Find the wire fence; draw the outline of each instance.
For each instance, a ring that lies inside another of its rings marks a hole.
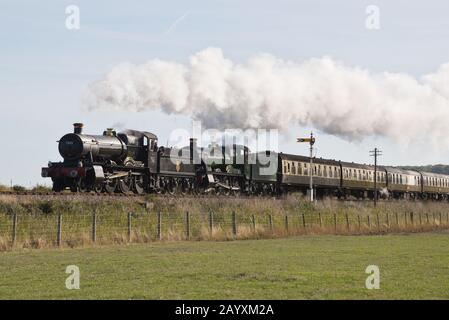
[[[178,212],[174,213],[144,211],[140,212],[88,213],[36,215],[24,213],[0,213],[0,250],[7,250],[13,248],[74,247],[89,244],[101,244],[183,240],[225,240],[271,238],[310,234],[374,234],[396,232],[417,232],[449,228],[449,214],[440,212],[387,212],[371,214],[363,214],[336,212],[273,214],[246,214],[242,212]]]

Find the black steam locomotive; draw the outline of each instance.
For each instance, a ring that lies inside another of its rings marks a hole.
[[[129,130],[117,133],[112,129],[108,129],[101,135],[86,135],[82,133],[83,124],[74,123],[74,132],[62,137],[59,142],[59,152],[63,158],[63,162],[50,162],[48,167],[42,168],[42,176],[51,178],[53,182],[53,190],[57,192],[69,189],[73,192],[142,193],[196,194],[201,193],[210,193],[230,195],[242,194],[277,195],[290,191],[306,193],[309,187],[309,179],[312,174],[315,193],[317,197],[334,196],[341,198],[353,197],[360,198],[374,197],[376,191],[380,197],[449,200],[449,176],[439,174],[406,170],[390,167],[378,167],[376,172],[373,166],[327,159],[314,158],[312,167],[308,157],[267,151],[252,154],[247,147],[235,144],[228,146],[215,144],[204,148],[198,148],[195,139],[190,139],[190,145],[183,148],[170,148],[157,145],[157,136],[148,132]]]
[[[214,147],[210,148],[212,156],[206,164],[199,153],[205,149],[198,149],[195,139],[191,139],[188,147],[178,149],[165,147],[157,145],[157,136],[151,133],[133,130],[127,130],[118,133],[112,129],[108,129],[101,135],[87,135],[82,133],[83,123],[74,123],[74,132],[64,135],[59,141],[59,152],[64,162],[50,162],[48,167],[42,168],[42,177],[50,177],[53,182],[53,190],[57,193],[68,188],[73,192],[87,192],[91,191],[113,193],[133,193],[140,194],[153,192],[158,193],[194,193],[214,190],[218,193],[228,193],[242,189],[243,178],[238,165],[228,165],[223,168],[222,160],[230,157],[225,155],[219,159],[213,159]]]

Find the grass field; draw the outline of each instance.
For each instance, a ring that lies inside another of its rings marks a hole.
[[[168,242],[68,249],[19,250],[0,253],[0,299],[7,299],[112,299],[286,299],[425,299],[449,299],[449,237],[447,233],[436,233],[406,234],[375,236],[308,236],[285,239],[273,239],[217,242],[209,241]],[[373,264],[379,266],[381,275],[380,290],[367,290],[365,286],[365,267]],[[78,265],[81,273],[79,290],[65,289],[66,265]]]

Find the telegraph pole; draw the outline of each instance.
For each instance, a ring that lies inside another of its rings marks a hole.
[[[377,157],[382,155],[382,151],[377,149],[378,148],[373,148],[375,149],[370,151],[370,156],[373,156],[374,158],[374,198],[373,196],[374,203],[374,207],[376,207],[377,203],[377,196],[378,198],[377,189]]]
[[[313,164],[313,144],[315,143],[315,139],[313,135],[313,131],[312,133],[311,131],[310,138],[297,138],[297,142],[309,142],[310,146],[310,168],[309,172],[310,182],[309,188],[310,194],[310,201],[312,202],[314,201],[313,188],[313,168],[312,170]]]

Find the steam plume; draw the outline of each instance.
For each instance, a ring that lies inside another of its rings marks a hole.
[[[386,72],[373,73],[365,69],[347,66],[328,57],[314,58],[301,62],[284,61],[268,54],[262,54],[252,57],[244,64],[237,64],[225,58],[219,48],[208,48],[191,56],[188,65],[162,60],[151,60],[141,65],[126,63],[116,66],[101,80],[89,85],[85,99],[89,109],[102,108],[136,111],[161,108],[166,113],[185,114],[203,122],[203,126],[217,128],[277,128],[283,130],[293,123],[315,127],[327,133],[350,139],[360,140],[368,136],[383,136],[402,143],[425,139],[449,146],[449,63],[443,64],[436,72],[417,79],[407,74]]]

